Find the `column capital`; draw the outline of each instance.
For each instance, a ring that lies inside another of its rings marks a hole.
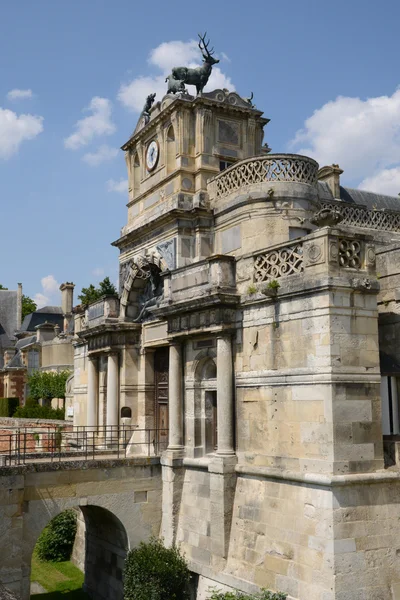
[[[105,352],[105,353],[107,357],[112,356],[119,356],[120,352],[121,351],[113,349]]]

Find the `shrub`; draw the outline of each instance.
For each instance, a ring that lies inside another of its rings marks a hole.
[[[189,599],[189,585],[190,575],[186,561],[176,546],[167,549],[161,540],[153,538],[147,543],[142,543],[136,548],[130,551],[127,556],[124,572],[124,600],[184,600]]]
[[[74,510],[68,509],[53,518],[47,526],[42,532],[38,539],[36,546],[36,551],[38,558],[42,561],[60,562],[69,560],[71,556],[77,528],[76,519],[76,514]]]
[[[280,592],[273,592],[263,589],[260,593],[256,594],[247,594],[239,592],[220,592],[216,590],[211,590],[212,594],[208,600],[284,600],[287,598],[287,594]]]
[[[64,420],[65,416],[65,409],[54,409],[50,407],[46,406],[41,406],[36,402],[29,401],[29,405],[27,402],[24,407],[19,405],[13,416],[17,418],[45,419]]]
[[[15,412],[17,409],[19,405],[19,398],[11,397],[9,398],[0,398],[0,417],[13,417]]]

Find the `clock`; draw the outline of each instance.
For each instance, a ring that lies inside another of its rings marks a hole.
[[[159,146],[157,140],[152,140],[154,141],[151,141],[147,148],[146,157],[146,163],[147,169],[149,172],[153,170],[156,167],[159,155]]]

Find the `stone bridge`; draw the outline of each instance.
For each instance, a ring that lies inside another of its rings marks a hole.
[[[10,468],[0,468],[0,583],[24,600],[30,599],[30,575],[32,554],[39,535],[52,518],[66,509],[73,508],[79,509],[81,526],[80,561],[85,574],[85,589],[95,599],[122,598],[122,570],[126,551],[152,536],[160,533],[161,520],[162,484],[160,458],[153,457],[111,460],[43,462]]]

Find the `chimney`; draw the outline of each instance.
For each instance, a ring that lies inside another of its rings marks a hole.
[[[64,317],[64,331],[66,332],[68,329],[69,323],[72,317],[73,307],[73,292],[75,285],[71,282],[68,282],[61,284],[60,288],[62,299],[62,309]]]
[[[23,296],[22,287],[22,283],[18,283],[17,298],[17,330],[20,330],[22,322],[22,294]]]
[[[340,199],[340,176],[343,172],[343,171],[338,164],[333,164],[330,166],[325,166],[318,170],[318,180],[327,182],[335,199]]]

